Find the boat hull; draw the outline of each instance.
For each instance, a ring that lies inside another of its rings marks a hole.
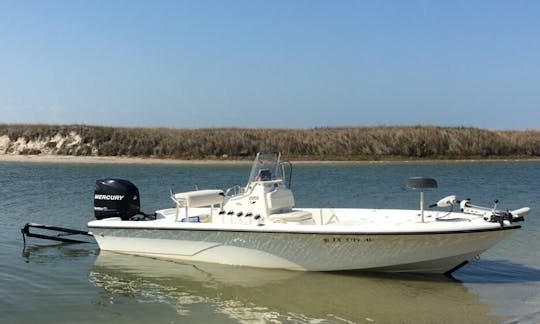
[[[293,270],[318,271],[360,270],[373,271],[432,273],[450,273],[512,233],[519,226],[469,231],[461,231],[437,233],[379,233],[343,232],[325,233],[264,231],[259,228],[255,230],[207,230],[188,228],[131,228],[97,227],[89,226],[102,250],[171,259],[265,268],[276,268]]]

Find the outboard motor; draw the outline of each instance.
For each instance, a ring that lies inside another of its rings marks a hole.
[[[94,199],[94,210],[96,219],[100,219],[114,217],[119,217],[123,220],[128,220],[135,215],[142,214],[140,210],[140,203],[139,190],[134,184],[127,180],[108,178],[109,179],[96,180],[96,183]]]

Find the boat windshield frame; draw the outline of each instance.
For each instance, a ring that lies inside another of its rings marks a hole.
[[[253,163],[248,181],[248,185],[253,182],[264,181],[283,180],[283,171],[281,166],[280,157],[281,154],[277,152],[259,152],[256,157]]]

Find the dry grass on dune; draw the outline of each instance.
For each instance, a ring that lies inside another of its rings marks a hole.
[[[355,127],[298,129],[255,129],[233,128],[181,129],[108,127],[79,125],[26,125],[0,124],[0,153],[11,154],[43,154],[89,156],[119,156],[173,158],[178,159],[240,159],[253,156],[259,151],[280,151],[289,159],[330,160],[431,159],[506,158],[535,158],[540,156],[540,131],[534,130],[512,131],[497,131],[466,127],[408,126]]]

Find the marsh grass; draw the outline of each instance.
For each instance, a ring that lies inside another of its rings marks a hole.
[[[4,147],[4,154],[51,154],[62,155],[150,157],[178,159],[238,159],[251,158],[259,151],[280,151],[288,159],[323,160],[373,160],[428,159],[517,158],[535,158],[540,156],[540,130],[499,131],[466,127],[410,126],[346,127],[326,127],[307,129],[288,129],[268,128],[264,129],[240,128],[212,128],[188,129],[108,127],[80,125],[44,125],[0,124],[0,137],[5,136],[9,137],[9,144]],[[23,143],[40,143],[40,147],[33,145],[18,151],[15,150],[14,142]],[[77,142],[60,144],[58,138],[77,137]]]

